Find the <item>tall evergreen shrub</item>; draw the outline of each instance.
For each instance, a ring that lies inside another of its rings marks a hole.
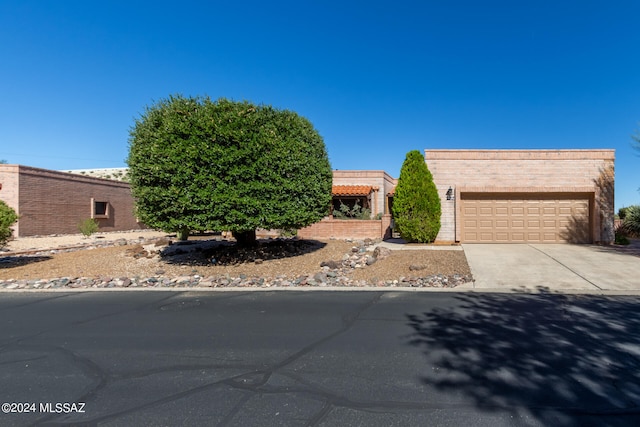
[[[431,174],[425,162],[423,155],[417,150],[408,152],[402,166],[395,192],[392,210],[396,227],[402,238],[410,242],[430,243],[434,241],[440,229],[441,205],[439,196]]]

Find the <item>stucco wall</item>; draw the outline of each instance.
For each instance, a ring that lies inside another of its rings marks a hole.
[[[0,185],[2,186],[0,189],[0,200],[2,200],[19,214],[19,188],[18,169],[18,165],[12,165],[0,164]],[[19,224],[17,223],[12,227],[14,231],[14,236],[17,236],[19,231]]]

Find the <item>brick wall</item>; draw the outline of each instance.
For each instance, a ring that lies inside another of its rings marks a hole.
[[[441,228],[435,240],[439,242],[452,242],[456,241],[455,232],[455,200],[446,200],[446,193],[450,186],[437,186],[437,190],[441,200]]]
[[[98,218],[100,231],[118,231],[145,228],[137,222],[134,215],[134,203],[129,184],[121,182],[23,166],[15,166],[12,175],[18,179],[18,212],[20,217],[16,235],[21,236],[78,233],[78,224],[83,220],[91,217],[92,200],[108,203],[109,214],[107,218]],[[5,184],[0,194],[4,198]]]
[[[390,237],[390,229],[391,215],[383,215],[382,220],[339,220],[328,217],[316,223],[302,229],[298,230],[298,237],[305,239],[314,239],[327,240],[331,238],[344,239],[350,238],[355,239],[362,239],[367,238],[376,239]]]
[[[591,212],[593,228],[592,233],[596,241],[609,242],[613,240],[613,174],[615,150],[602,150],[425,150],[425,160],[440,192],[451,185],[455,193],[455,208],[447,212],[443,211],[443,222],[455,224],[456,240],[460,240],[459,232],[460,228],[459,220],[460,192],[544,192],[589,193],[594,194],[595,202]],[[450,234],[450,226],[440,232]],[[447,201],[442,197],[444,207]]]

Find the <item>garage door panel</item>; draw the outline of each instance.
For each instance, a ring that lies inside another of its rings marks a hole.
[[[464,240],[467,241],[476,242],[474,241],[479,241],[478,234],[474,232],[465,232],[464,235]]]
[[[509,233],[507,232],[496,232],[495,234],[495,238],[496,242],[505,242],[505,243],[509,242]]]
[[[590,193],[565,194],[561,193],[537,193],[533,194],[517,193],[504,194],[500,193],[475,193],[471,195],[461,193],[461,220],[463,241],[468,242],[560,242],[567,241],[590,242]]]
[[[494,239],[493,233],[483,232],[481,233],[480,234],[480,239],[483,241],[493,241]]]
[[[477,209],[474,205],[474,207],[469,206],[469,207],[464,206],[463,213],[466,216],[476,216],[477,214]]]
[[[482,216],[493,216],[493,208],[491,207],[480,207],[479,210],[479,215]]]
[[[480,229],[492,229],[494,228],[492,220],[481,220],[480,219],[479,224]]]
[[[525,241],[524,236],[526,235],[522,232],[517,232],[515,231],[511,233],[511,240],[514,242],[521,242]]]

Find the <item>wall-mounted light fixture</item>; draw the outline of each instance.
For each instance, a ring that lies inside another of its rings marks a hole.
[[[449,187],[446,193],[446,200],[452,200],[453,195],[453,191],[452,187]]]

